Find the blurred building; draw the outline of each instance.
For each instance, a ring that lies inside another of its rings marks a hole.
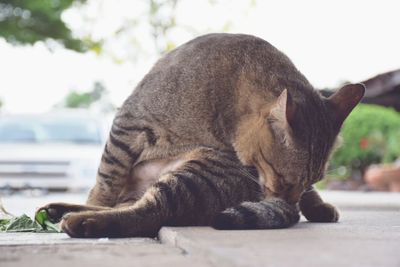
[[[391,107],[400,112],[400,69],[389,72],[383,73],[371,78],[361,82],[366,86],[366,92],[364,97],[362,100],[363,103],[373,104],[380,105],[387,107]],[[333,90],[325,89],[320,92],[325,96],[329,96],[333,94]]]

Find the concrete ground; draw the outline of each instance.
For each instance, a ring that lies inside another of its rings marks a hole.
[[[72,239],[63,234],[0,233],[0,266],[37,266],[41,265],[52,266],[147,266],[226,266],[294,266],[298,267],[327,266],[387,266],[400,267],[400,194],[380,193],[362,193],[330,192],[322,192],[323,198],[338,206],[341,211],[340,223],[332,224],[309,223],[303,220],[292,228],[280,230],[226,231],[219,231],[206,227],[187,227],[178,228],[166,227],[161,229],[158,239],[137,238],[119,239]],[[17,196],[3,197],[3,204],[9,210],[17,214],[25,212],[31,215],[37,207],[52,201],[67,201],[83,203],[84,195],[71,195],[65,194],[35,197]]]

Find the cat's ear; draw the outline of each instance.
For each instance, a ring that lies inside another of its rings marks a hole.
[[[296,106],[286,88],[283,91],[278,98],[272,108],[270,112],[270,117],[279,121],[280,122],[285,126],[290,127],[293,121],[296,109]]]
[[[365,91],[365,86],[360,83],[355,84],[348,84],[341,88],[334,94],[328,98],[328,101],[331,105],[334,116],[335,123],[339,128],[343,122],[347,117],[353,109],[360,101],[364,95]]]
[[[271,109],[267,120],[277,137],[281,138],[281,143],[282,143],[288,146],[290,145],[292,136],[292,127],[291,127],[294,117],[296,109],[296,106],[286,88],[280,95],[276,101]]]

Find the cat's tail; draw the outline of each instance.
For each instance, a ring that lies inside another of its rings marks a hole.
[[[213,223],[213,227],[217,229],[226,230],[253,229],[271,229],[286,228],[295,224],[299,221],[300,218],[298,209],[295,205],[291,205],[284,201],[278,198],[273,198],[259,202],[244,202],[237,206],[225,210],[216,216]]]

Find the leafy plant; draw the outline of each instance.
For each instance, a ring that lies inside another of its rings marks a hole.
[[[49,39],[55,40],[67,48],[80,52],[86,51],[92,45],[89,41],[78,39],[73,36],[71,31],[61,18],[63,12],[77,2],[85,2],[85,0],[43,0],[37,1],[15,0],[0,0],[0,37],[3,37],[8,42],[12,44],[33,44],[39,41],[45,41]]]
[[[101,82],[95,82],[93,89],[89,92],[85,92],[81,93],[74,91],[71,92],[66,96],[65,101],[65,107],[72,108],[86,108],[90,107],[93,103],[101,99],[101,97],[107,93],[107,90]]]
[[[56,233],[60,232],[59,226],[49,221],[47,213],[44,209],[36,214],[35,220],[32,220],[28,215],[24,214],[18,217],[0,219],[0,232],[37,232]]]
[[[400,114],[391,109],[379,106],[364,104],[360,104],[354,110],[344,123],[343,127],[340,134],[342,140],[340,146],[334,154],[330,162],[330,171],[334,176],[344,178],[348,177],[357,172],[362,174],[369,165],[376,163],[386,163],[393,162],[396,158],[400,156]]]
[[[41,230],[41,226],[36,222],[32,220],[29,216],[28,216],[24,214],[22,216],[11,218],[13,219],[3,219],[0,224],[2,225],[1,229],[2,231],[11,232],[35,232],[39,230]]]
[[[52,223],[49,219],[46,210],[41,210],[35,214],[35,220],[42,228],[44,230],[47,232],[60,232],[59,225],[57,224]]]

